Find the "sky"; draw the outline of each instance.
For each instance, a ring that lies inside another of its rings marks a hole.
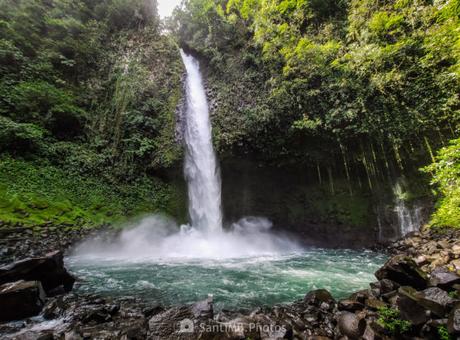
[[[172,14],[173,9],[181,3],[181,0],[158,0],[158,7],[161,18],[163,18]]]

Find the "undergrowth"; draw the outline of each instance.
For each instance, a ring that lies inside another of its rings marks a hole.
[[[130,217],[147,213],[163,212],[173,215],[178,211],[178,193],[170,186],[157,179],[144,177],[130,183],[111,183],[98,177],[78,175],[49,164],[39,164],[27,161],[4,158],[0,160],[0,221],[20,224],[25,226],[56,225],[67,227],[82,226],[90,227],[107,223],[114,223],[121,222]]]

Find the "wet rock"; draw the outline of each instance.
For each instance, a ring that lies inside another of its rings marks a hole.
[[[262,327],[261,331],[260,332],[260,336],[261,340],[283,339],[292,339],[293,337],[293,333],[292,328],[283,326],[275,325],[271,325],[268,327]]]
[[[418,289],[422,289],[426,288],[427,284],[427,276],[417,265],[413,260],[408,257],[404,255],[398,255],[393,257],[385,263],[385,265],[376,272],[375,275],[379,280],[388,279],[393,281],[400,285],[405,286],[410,286],[414,287]]]
[[[123,336],[120,338],[123,340],[129,340],[145,339],[146,337],[147,332],[145,328],[141,326],[135,326],[125,330]]]
[[[376,336],[375,337],[375,332],[368,324],[367,326],[364,333],[362,337],[363,340],[374,340]]]
[[[322,303],[330,303],[335,301],[331,294],[327,290],[323,289],[318,289],[320,290],[315,290],[308,293],[307,294],[304,298],[304,302],[308,304],[320,305]]]
[[[449,314],[448,322],[447,323],[447,327],[450,334],[454,334],[459,335],[460,333],[460,304],[456,304]]]
[[[341,334],[346,336],[352,339],[357,339],[361,337],[364,333],[366,328],[366,320],[358,318],[358,316],[353,313],[347,312],[343,312],[339,315],[338,322],[338,326]]]
[[[50,320],[58,317],[62,312],[62,311],[59,307],[59,303],[57,299],[54,299],[48,302],[47,302],[42,311],[43,316],[46,320]]]
[[[364,307],[365,306],[361,303],[360,302],[348,299],[344,300],[339,301],[338,305],[338,309],[341,311],[346,311],[353,312],[358,310],[362,310]]]
[[[432,286],[436,286],[442,289],[447,290],[451,290],[454,285],[456,284],[460,284],[460,276],[447,270],[443,268],[436,268],[431,274],[430,280],[429,281],[429,285]]]
[[[387,305],[386,303],[377,299],[373,298],[370,298],[365,301],[365,305],[370,309],[377,310],[380,308],[386,307]]]
[[[23,319],[29,317],[39,314],[44,304],[45,296],[41,283],[36,281],[19,281],[12,283],[8,283],[0,286],[0,321],[7,321]]]
[[[449,296],[447,292],[441,289],[436,287],[432,287],[424,290],[420,292],[415,293],[415,297],[418,304],[431,311],[439,317],[443,317],[447,310],[449,305],[453,304],[454,300]]]
[[[106,322],[111,321],[112,317],[111,316],[105,308],[106,307],[100,306],[89,306],[85,308],[84,307],[82,314],[81,320],[84,324],[93,323],[99,324],[102,323]]]
[[[210,294],[207,299],[196,303],[191,307],[192,312],[195,318],[199,318],[212,319],[213,317],[213,298]]]
[[[428,321],[429,318],[425,309],[418,302],[418,300],[415,295],[417,291],[411,287],[400,287],[398,291],[399,295],[397,302],[398,309],[400,310],[401,318],[404,320],[410,321],[414,326],[420,325]]]
[[[142,313],[143,313],[145,317],[150,317],[164,311],[164,308],[158,304],[154,304],[156,305],[146,307],[142,309]]]
[[[364,304],[367,299],[372,298],[374,297],[371,291],[367,289],[366,290],[362,290],[354,293],[349,297],[350,300],[359,302],[363,304]]]
[[[69,292],[73,287],[75,280],[67,271],[64,267],[62,252],[57,251],[48,254],[44,257],[38,258],[31,258],[15,262],[9,265],[0,268],[0,284],[22,280],[29,281],[40,281],[46,293],[52,295],[54,289],[62,286],[62,287],[65,292]]]
[[[190,306],[178,306],[180,307],[175,307],[153,316],[149,321],[148,324],[149,329],[152,335],[162,338],[167,338],[182,331],[193,330],[195,324],[193,320],[194,315],[191,310]]]
[[[83,340],[83,339],[78,333],[74,331],[69,331],[71,332],[66,332],[64,336],[64,340]]]
[[[379,282],[379,287],[382,295],[383,294],[387,294],[398,289],[400,285],[399,285],[395,282],[392,281],[388,279],[384,279],[380,281]]]

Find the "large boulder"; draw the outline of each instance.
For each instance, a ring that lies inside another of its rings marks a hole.
[[[413,325],[417,326],[423,324],[429,320],[428,316],[425,308],[421,304],[420,306],[419,300],[416,295],[417,291],[411,287],[407,287],[403,286],[398,289],[398,293],[397,306],[400,311],[401,317],[404,320],[410,321]]]
[[[426,274],[422,271],[412,259],[403,255],[397,255],[388,260],[383,267],[378,270],[375,274],[378,280],[387,279],[393,281],[402,286],[411,286],[418,289],[423,289],[427,287],[427,283],[428,279]]]
[[[343,300],[339,301],[338,306],[338,310],[343,311],[345,311],[354,312],[358,310],[362,310],[364,307],[365,306],[361,303],[360,302],[348,299]]]
[[[43,307],[45,300],[45,295],[41,283],[37,281],[19,281],[5,284],[0,287],[0,321],[9,321],[22,319],[39,314]]]
[[[338,326],[341,334],[346,336],[351,339],[359,339],[364,333],[366,329],[366,321],[363,319],[358,317],[356,314],[348,312],[341,312],[338,319]]]
[[[179,338],[184,339],[193,339],[198,338],[198,336],[202,330],[199,326],[213,319],[213,302],[212,297],[207,297],[209,298],[191,305],[180,306],[174,307],[159,313],[150,318],[148,325],[150,333],[153,337],[164,339],[175,339]]]
[[[430,286],[435,286],[445,290],[452,290],[452,287],[456,284],[460,284],[460,276],[443,268],[437,268],[431,272],[430,278],[429,282]]]
[[[22,280],[29,281],[40,281],[45,292],[49,295],[60,288],[66,292],[72,291],[71,290],[75,281],[74,277],[68,273],[64,266],[63,255],[59,250],[48,254],[44,257],[36,258],[30,258],[15,262],[9,265],[0,268],[0,284]]]
[[[320,305],[322,303],[334,303],[335,301],[330,292],[324,289],[320,289],[312,291],[308,292],[304,298],[304,302],[308,304],[316,305]]]
[[[431,287],[415,294],[418,304],[431,311],[439,317],[442,318],[455,301],[451,298],[446,291],[436,287]]]

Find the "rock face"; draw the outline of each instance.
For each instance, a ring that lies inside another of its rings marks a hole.
[[[419,268],[414,260],[404,255],[399,255],[393,257],[380,269],[374,274],[379,280],[388,279],[395,282],[400,285],[405,286],[411,286],[417,288],[425,288],[427,285],[427,275]]]
[[[71,291],[75,280],[67,271],[64,267],[62,252],[57,251],[48,254],[44,257],[36,258],[31,258],[16,262],[0,268],[0,284],[21,280],[32,281],[40,281],[47,295],[53,295],[56,290],[62,289],[62,291],[67,292]]]
[[[11,283],[3,284],[0,288],[0,321],[8,321],[22,319],[39,314],[45,302],[45,295],[41,283],[37,281],[18,281]]]
[[[57,227],[52,225],[39,227],[40,232],[34,232],[32,229],[18,225],[10,224],[0,221],[0,266],[12,263],[25,258],[30,258],[43,257],[48,253],[57,250],[65,251],[74,244],[91,235],[98,235],[102,232],[108,232],[107,226],[103,226],[92,228],[81,228],[69,230],[64,226]]]
[[[282,226],[282,232],[289,231],[296,235],[296,238],[311,246],[342,248],[362,248],[378,242],[380,237],[390,240],[398,237],[394,227],[398,225],[395,212],[389,206],[393,205],[394,196],[390,187],[383,186],[378,190],[367,191],[357,189],[362,186],[352,178],[353,196],[328,192],[321,189],[322,184],[318,183],[317,167],[305,167],[293,165],[266,165],[261,167],[259,163],[247,156],[246,159],[236,158],[221,159],[223,209],[228,219],[232,221],[238,220],[242,215],[264,216],[270,219],[277,226]],[[354,215],[353,222],[341,212],[347,211],[346,205],[342,209],[341,204],[357,204],[364,209]],[[368,226],[375,225],[378,219],[381,223],[380,231]],[[344,173],[342,178],[338,177],[333,180],[348,181]],[[272,190],[272,186],[266,183],[277,183],[277,190]],[[242,197],[236,201],[234,197]],[[332,200],[337,203],[331,205]],[[421,206],[426,205],[421,202]]]

